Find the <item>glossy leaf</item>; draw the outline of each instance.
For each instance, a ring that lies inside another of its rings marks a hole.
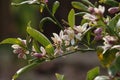
[[[36,62],[35,62],[33,63],[32,63],[20,69],[16,72],[12,78],[12,80],[15,80],[24,73],[30,70],[31,69],[32,69],[38,65],[40,64]]]
[[[109,68],[112,63],[115,59],[115,55],[117,51],[118,50],[106,50],[103,54],[103,50],[99,48],[97,51],[98,57],[100,61],[103,66]]]
[[[37,41],[44,46],[47,53],[52,55],[54,52],[54,48],[52,44],[48,39],[47,37],[46,37],[40,32],[30,27],[27,27],[27,31],[29,34],[31,36]]]
[[[98,76],[100,71],[99,72],[99,67],[96,67],[92,69],[87,72],[87,79],[85,80],[94,80],[95,77]]]
[[[74,14],[77,16],[82,16],[87,13],[85,12],[79,12]]]
[[[40,51],[41,53],[40,48],[38,44],[37,41],[33,40],[33,44],[35,51],[36,51],[40,53]]]
[[[88,7],[82,3],[77,1],[73,1],[72,4],[73,7],[80,10],[87,11],[88,11]]]
[[[71,10],[68,15],[68,22],[71,28],[73,28],[75,25],[75,14],[74,9],[71,9]]]
[[[55,25],[56,23],[53,19],[49,17],[46,17],[44,18],[40,21],[40,25],[39,26],[41,31],[43,32],[43,29],[42,28],[45,22],[50,21],[54,23]]]
[[[58,80],[65,80],[64,77],[64,75],[61,75],[57,73],[55,74],[57,79]]]
[[[21,41],[19,39],[15,38],[8,38],[6,39],[1,42],[0,43],[1,44],[17,44],[22,46],[23,45]]]
[[[54,15],[59,7],[60,5],[59,1],[55,1],[52,8],[52,14]]]
[[[106,4],[114,7],[119,6],[119,2],[118,2],[114,0],[99,0],[100,3],[105,3]]]
[[[113,28],[112,29],[116,28],[116,25],[118,21],[120,18],[120,13],[118,14],[113,18],[111,19],[109,23],[109,27]]]
[[[82,0],[82,2],[86,4],[91,6],[92,7],[96,7],[88,0]]]

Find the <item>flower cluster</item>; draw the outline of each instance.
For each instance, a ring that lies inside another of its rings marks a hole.
[[[12,45],[13,50],[14,48],[13,53],[18,54],[18,58],[22,58],[26,59],[26,54],[29,54],[29,51],[17,44],[13,44],[15,45]],[[21,40],[23,39],[18,38],[22,43],[25,47],[26,45],[26,40]]]
[[[43,17],[43,18],[40,22],[40,26],[42,27],[44,22],[45,23],[48,19],[49,20],[57,25],[61,29],[59,33],[53,33],[53,36],[51,37],[51,41],[43,34],[35,29],[33,29],[30,25],[27,28],[28,37],[26,39],[29,37],[31,41],[23,40],[19,38],[18,39],[14,38],[7,39],[1,42],[0,44],[8,43],[13,44],[12,47],[14,50],[13,49],[13,53],[18,54],[18,58],[21,58],[35,61],[39,62],[40,61],[44,61],[53,60],[53,59],[67,55],[76,51],[86,51],[93,50],[97,52],[99,60],[103,66],[109,69],[109,76],[97,76],[99,71],[96,71],[99,69],[97,68],[93,70],[89,72],[91,73],[87,75],[89,79],[89,76],[92,76],[92,78],[88,80],[96,80],[100,79],[100,80],[104,79],[117,80],[116,76],[120,71],[120,22],[120,5],[118,1],[112,0],[99,0],[99,2],[104,3],[108,4],[106,5],[110,5],[113,7],[108,8],[108,10],[101,3],[100,6],[97,2],[95,5],[88,0],[81,0],[81,2],[75,1],[72,2],[72,6],[77,9],[81,11],[77,13],[76,13],[74,9],[71,9],[68,15],[68,22],[64,20],[63,20],[68,27],[63,27],[63,25],[56,19],[55,14],[60,5],[59,1],[54,1],[53,5],[51,10],[47,5],[48,0],[27,0],[15,5],[28,4],[36,4],[40,6],[40,10],[41,14],[44,8],[51,15],[48,17]],[[75,21],[76,16],[77,16],[79,15],[81,19],[78,26],[76,26]],[[107,14],[113,14],[114,18],[108,15]],[[95,76],[90,74],[92,73],[90,72],[94,72]],[[105,12],[106,9],[108,12],[106,15]],[[27,67],[30,69],[31,65]],[[27,69],[26,66],[25,69]],[[26,57],[28,56],[29,58]],[[32,59],[35,58],[34,60]],[[16,74],[15,77],[16,79]]]
[[[78,45],[76,45],[77,43],[77,41],[81,41],[84,33],[86,33],[84,32],[90,28],[87,27],[89,27],[88,23],[85,23],[81,26],[74,26],[73,28],[69,27],[64,30],[61,30],[59,34],[59,35],[55,33],[52,34],[55,36],[50,38],[52,39],[54,43],[53,43],[55,47],[55,51],[54,55],[59,54],[61,54],[65,51],[70,51],[74,50],[78,48]]]
[[[103,15],[105,11],[105,7],[100,5],[99,6],[98,8],[94,7],[96,8],[92,7],[89,7],[88,10],[90,13],[86,13],[83,17],[84,19],[91,20],[89,21],[95,24],[97,24],[96,21],[103,16]]]

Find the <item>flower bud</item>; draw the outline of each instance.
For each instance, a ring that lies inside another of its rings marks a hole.
[[[102,35],[96,35],[94,39],[95,40],[97,41],[102,39]]]
[[[108,12],[111,14],[113,14],[119,11],[120,11],[119,7],[112,7],[108,9]]]
[[[92,13],[93,15],[94,11],[94,8],[93,7],[89,7],[88,10],[88,12],[89,10],[91,14]]]
[[[118,40],[118,38],[114,36],[113,36],[108,35],[104,37],[103,40],[105,41],[104,44],[108,44],[111,45],[115,44]]]
[[[34,53],[33,56],[37,58],[42,58],[44,56],[42,54],[38,53]]]
[[[96,35],[100,35],[102,32],[102,28],[98,28],[94,30],[94,32]]]
[[[48,2],[48,0],[45,0],[45,2]]]

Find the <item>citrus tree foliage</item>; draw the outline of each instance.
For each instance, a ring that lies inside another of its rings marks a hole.
[[[72,54],[78,51],[83,51],[81,52],[88,51],[95,51],[102,66],[106,68],[108,71],[108,75],[100,75],[100,72],[99,67],[96,67],[87,72],[86,79],[87,80],[119,80],[120,78],[120,4],[118,1],[112,0],[100,0],[96,3],[92,3],[88,0],[81,0],[81,2],[77,1],[72,1],[71,4],[73,7],[70,11],[68,15],[68,19],[67,21],[63,20],[65,24],[69,26],[70,27],[64,27],[66,26],[60,24],[58,20],[56,19],[55,14],[60,5],[60,1],[55,1],[53,4],[52,9],[49,9],[48,5],[46,4],[50,2],[47,0],[29,0],[19,3],[12,3],[12,5],[18,6],[26,4],[32,5],[36,5],[40,6],[40,14],[41,12],[41,15],[45,8],[47,10],[50,15],[50,16],[42,18],[40,22],[40,31],[37,30],[31,27],[30,23],[29,21],[26,32],[27,30],[28,35],[26,39],[16,38],[8,38],[2,41],[0,44],[12,44],[13,52],[14,53],[18,55],[18,58],[21,58],[28,61],[30,63],[17,71],[13,77],[12,80],[16,80],[20,75],[29,70],[30,70],[36,66],[43,62],[50,61],[57,58],[62,57],[66,55]],[[59,33],[59,34],[55,33],[54,32],[52,37],[51,35],[51,40],[49,40],[42,32],[44,31],[43,28],[46,21],[50,21],[52,22],[58,27],[61,29]],[[58,80],[65,80],[65,79],[64,75],[61,75],[56,73],[55,75]],[[83,18],[79,21],[80,25],[76,25],[76,21],[75,17],[78,17]],[[106,8],[102,4],[112,6],[108,8]],[[76,13],[75,9],[78,9],[77,13]],[[109,12],[106,15],[105,12]],[[110,16],[112,13],[113,17]]]

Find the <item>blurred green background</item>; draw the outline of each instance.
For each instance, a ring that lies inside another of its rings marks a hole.
[[[35,69],[26,73],[21,76],[18,80],[56,80],[54,73],[58,72],[59,73],[64,74],[67,80],[85,80],[85,77],[88,70],[98,65],[98,66],[100,65],[98,61],[97,56],[94,52],[91,52],[91,54],[86,53],[84,54],[77,53],[61,58],[55,60],[50,62],[44,63],[43,63]],[[0,0],[0,41],[1,41],[6,38],[13,37],[18,37],[25,38],[26,34],[26,27],[28,22],[30,21],[32,22],[31,24],[33,28],[39,29],[39,22],[41,18],[45,16],[49,16],[50,15],[46,12],[45,12],[41,15],[39,11],[39,6],[31,5],[32,6],[28,5],[17,6],[11,6],[11,2],[20,2],[25,0]],[[27,62],[21,59],[18,59],[16,55],[12,53],[11,45],[0,45],[0,80],[11,80],[12,75],[20,68],[25,65],[27,64]],[[63,19],[67,20],[67,15],[71,8],[71,6],[70,2],[74,0],[60,0],[59,0],[61,4],[60,9],[59,7],[58,11],[55,16],[57,16],[57,18],[62,24],[61,19]],[[44,34],[48,37],[52,36],[52,32],[58,32],[59,30],[59,28],[55,25],[51,23],[46,23],[44,26]],[[55,0],[49,0],[49,2],[48,4],[50,8]],[[79,0],[75,0],[76,1],[81,1]],[[91,0],[89,1],[93,1],[95,0]],[[78,18],[78,22],[79,24],[79,20]],[[103,72],[106,70],[102,70]]]

